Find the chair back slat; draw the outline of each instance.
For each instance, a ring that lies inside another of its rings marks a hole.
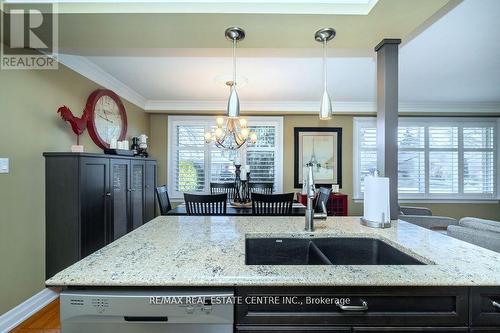
[[[226,193],[228,198],[230,201],[234,200],[236,192],[236,188],[234,183],[221,183],[211,182],[210,185],[210,193],[213,195]]]
[[[328,203],[330,196],[331,192],[331,188],[321,187],[320,187],[316,201],[315,210],[315,212],[323,212],[322,207],[322,203],[326,204],[325,205],[325,207],[328,207]]]
[[[274,187],[274,183],[264,182],[249,182],[248,186],[250,195],[250,198],[252,193],[269,194],[267,195],[273,194]]]
[[[172,208],[169,198],[168,193],[167,187],[168,186],[164,185],[162,186],[156,187],[156,194],[158,199],[160,210],[161,215],[167,215],[167,214]]]
[[[190,194],[184,193],[185,202],[187,215],[226,215],[227,207],[227,193],[212,195],[204,195]]]
[[[252,215],[275,215],[287,216],[291,215],[294,195],[293,193],[275,194],[263,194],[254,192],[252,195]]]

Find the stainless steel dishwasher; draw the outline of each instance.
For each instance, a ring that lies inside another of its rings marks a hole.
[[[138,332],[163,333],[228,333],[233,332],[234,306],[231,302],[233,290],[219,290],[215,291],[194,289],[189,290],[67,290],[62,292],[60,296],[61,318],[61,328],[63,333],[105,333],[140,333]]]

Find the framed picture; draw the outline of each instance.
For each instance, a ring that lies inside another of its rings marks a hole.
[[[314,166],[314,177],[316,186],[330,186],[337,183],[342,189],[342,181],[341,177],[342,173],[342,163],[341,159],[342,155],[342,128],[312,127],[296,127],[294,130],[294,188],[301,188],[303,183],[304,175],[307,171],[307,164],[311,162]]]

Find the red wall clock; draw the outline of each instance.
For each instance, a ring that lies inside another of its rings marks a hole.
[[[119,97],[113,91],[102,89],[97,89],[87,98],[86,111],[88,114],[88,128],[89,134],[92,139],[100,148],[105,149],[110,147],[110,144],[113,139],[120,141],[126,139],[127,129],[127,117],[125,109]]]

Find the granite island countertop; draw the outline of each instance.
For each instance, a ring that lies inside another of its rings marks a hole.
[[[110,287],[199,286],[500,286],[500,254],[403,221],[395,221],[390,229],[374,229],[361,226],[357,217],[332,217],[324,221],[316,221],[316,232],[304,232],[304,217],[228,217],[160,216],[60,272],[46,282],[46,286],[106,286]],[[295,266],[245,265],[245,238],[251,237],[340,237],[368,237],[377,238],[422,261],[428,265],[323,265]]]

